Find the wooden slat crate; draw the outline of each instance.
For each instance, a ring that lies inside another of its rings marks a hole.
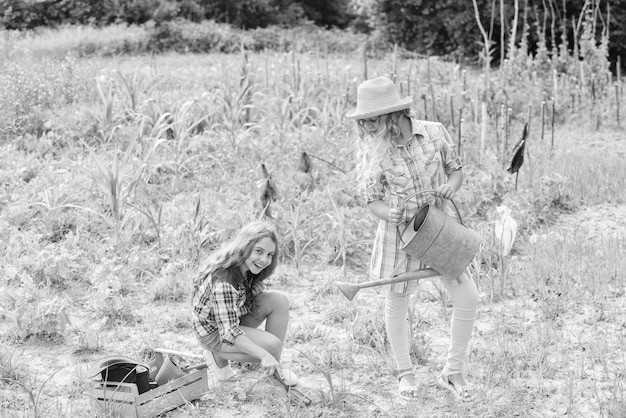
[[[201,397],[208,389],[207,369],[205,368],[187,374],[180,378],[171,381],[164,385],[155,388],[139,395],[136,384],[118,383],[105,385],[103,381],[91,380],[87,381],[87,393],[89,398],[93,415],[104,412],[117,414],[125,418],[151,418],[176,407]]]

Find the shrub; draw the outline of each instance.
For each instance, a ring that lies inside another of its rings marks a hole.
[[[119,3],[120,11],[119,18],[129,24],[142,24],[152,19],[155,11],[159,6],[159,0],[126,0]]]
[[[169,22],[165,22],[154,26],[149,35],[148,49],[163,52],[172,50],[180,52],[207,53],[205,52],[224,52],[228,53],[240,50],[241,39],[238,34],[227,25],[208,21],[201,23],[195,23],[179,19]]]

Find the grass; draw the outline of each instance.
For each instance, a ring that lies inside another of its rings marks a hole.
[[[457,198],[464,220],[486,238],[478,258],[477,281],[482,298],[467,369],[478,393],[475,403],[457,405],[433,383],[444,362],[451,308],[447,296],[436,283],[424,282],[411,305],[412,352],[424,397],[417,408],[397,402],[395,378],[382,316],[382,292],[369,288],[347,303],[333,282],[365,280],[375,224],[357,192],[352,125],[341,116],[352,106],[362,71],[360,57],[289,53],[74,57],[75,40],[61,32],[3,44],[2,53],[9,59],[0,65],[0,120],[3,124],[0,212],[0,353],[22,352],[19,363],[12,355],[0,355],[0,401],[9,416],[89,416],[88,400],[80,394],[86,367],[98,358],[111,354],[133,355],[145,344],[196,352],[198,348],[189,327],[189,286],[199,259],[232,234],[238,226],[260,213],[259,166],[266,167],[278,192],[270,210],[281,237],[281,265],[270,285],[286,290],[291,297],[292,320],[285,360],[320,398],[309,409],[265,397],[275,389],[260,381],[252,387],[214,388],[199,402],[181,407],[173,416],[201,416],[221,413],[291,416],[557,416],[622,416],[626,408],[624,378],[624,235],[587,230],[578,224],[556,224],[559,217],[606,204],[621,208],[626,200],[623,131],[607,118],[596,132],[597,119],[563,103],[555,131],[539,139],[540,126],[533,125],[517,191],[514,177],[504,171],[508,152],[521,132],[532,94],[514,88],[507,92],[512,114],[507,139],[501,121],[491,112],[489,136],[481,142],[478,106],[480,80],[473,71],[442,62],[405,57],[396,61],[399,85],[414,96],[418,113],[435,110],[456,141],[461,128],[461,150],[466,169],[466,181]],[[496,205],[508,205],[520,228],[512,254],[504,257],[492,237]],[[392,61],[368,60],[368,75],[389,74]],[[93,37],[118,36],[123,29],[112,28]],[[36,376],[49,376],[60,370],[44,384]],[[302,169],[303,154],[309,156],[306,170]],[[458,127],[461,106],[466,120]]]

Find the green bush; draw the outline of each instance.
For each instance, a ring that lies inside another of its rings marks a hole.
[[[56,8],[50,7],[51,1],[29,2],[22,0],[0,0],[0,25],[6,29],[11,30],[18,30],[31,29],[42,26],[53,25],[57,23],[60,19]]]
[[[129,24],[142,24],[152,19],[155,11],[159,6],[159,0],[126,0],[119,3],[120,19]]]
[[[241,42],[238,34],[227,25],[207,21],[200,24],[180,19],[167,22],[154,26],[149,35],[148,45],[148,49],[161,52],[170,51],[199,53],[216,52],[223,52],[228,53],[239,50]]]
[[[267,50],[281,52],[293,51],[298,52],[321,51],[331,53],[343,53],[356,50],[362,47],[366,41],[366,35],[343,32],[336,30],[324,30],[312,24],[304,25],[294,28],[288,29],[272,26],[246,31],[237,30],[226,24],[222,24],[211,21],[205,21],[201,23],[194,23],[186,20],[178,19],[170,22],[163,22],[150,29],[148,49],[161,52],[170,51],[198,53],[216,52],[229,53],[239,52],[243,43],[246,50],[257,51]]]

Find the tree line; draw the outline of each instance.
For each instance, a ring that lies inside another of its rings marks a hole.
[[[574,50],[586,15],[592,14],[598,43],[605,37],[609,44],[608,59],[614,64],[626,50],[626,1],[620,0],[0,0],[0,26],[10,30],[26,30],[70,24],[87,24],[100,26],[118,23],[141,25],[151,22],[157,25],[176,20],[199,22],[211,20],[245,30],[271,26],[292,27],[307,22],[323,28],[334,28],[373,35],[375,38],[420,54],[451,57],[460,60],[471,60],[481,56],[496,65],[502,62],[511,43],[526,42],[531,53],[546,44],[548,50],[562,46]]]

